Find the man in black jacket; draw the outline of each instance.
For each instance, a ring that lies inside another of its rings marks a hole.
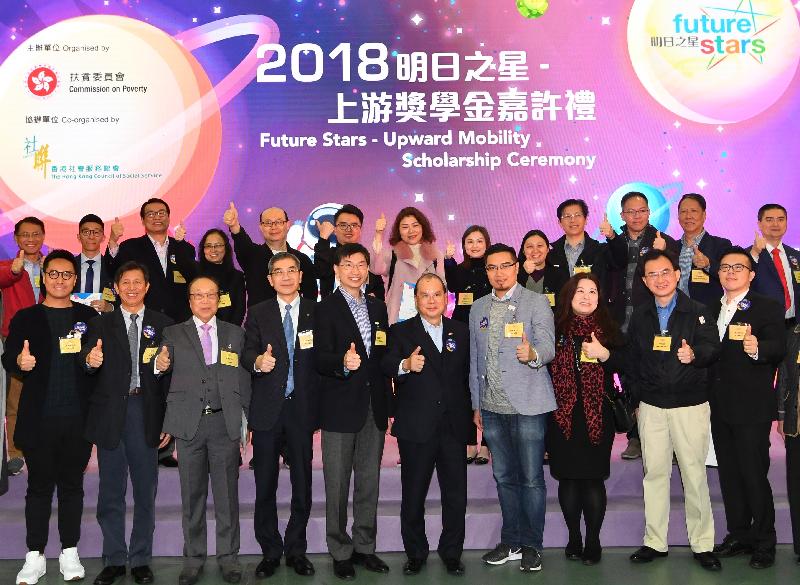
[[[722,567],[714,554],[714,527],[705,467],[710,433],[707,369],[718,357],[720,345],[713,318],[705,307],[677,290],[680,272],[675,255],[655,248],[642,257],[642,280],[654,296],[654,301],[647,302],[636,308],[631,319],[627,352],[628,388],[638,405],[638,425],[641,438],[644,473],[645,534],[644,545],[630,557],[634,563],[643,563],[667,555],[667,535],[670,501],[670,479],[674,451],[683,481],[688,539],[695,558],[705,570],[718,570]]]
[[[81,245],[81,252],[75,257],[79,267],[76,277],[76,285],[73,293],[91,293],[99,297],[92,300],[89,304],[99,312],[107,312],[113,310],[112,304],[117,300],[114,294],[114,278],[109,255],[100,253],[101,245],[105,238],[104,223],[101,218],[94,214],[87,214],[79,220],[77,238]]]
[[[594,240],[585,232],[585,228],[589,213],[589,207],[583,199],[567,199],[559,204],[557,211],[557,217],[565,235],[552,243],[552,249],[548,256],[548,262],[559,269],[561,276],[560,281],[565,282],[576,273],[582,273],[591,272],[597,275],[601,283],[605,284],[605,277],[607,260],[606,255],[606,245]]]
[[[785,352],[784,308],[776,301],[752,291],[753,262],[748,252],[741,248],[731,248],[721,258],[719,276],[726,295],[709,307],[716,321],[721,341],[721,354],[718,362],[713,366],[710,397],[712,434],[717,459],[728,533],[721,545],[715,548],[715,552],[724,557],[752,551],[750,565],[754,568],[767,568],[774,563],[776,539],[774,502],[767,474],[770,466],[769,437],[776,414],[774,383],[776,370]]]
[[[313,432],[316,428],[317,387],[319,379],[314,358],[314,320],[315,300],[300,298],[299,291],[302,275],[299,259],[289,252],[279,252],[270,259],[268,268],[270,283],[277,293],[277,297],[250,307],[245,325],[246,334],[243,367],[253,373],[253,389],[250,407],[249,426],[253,433],[253,450],[256,491],[254,526],[256,538],[262,549],[263,558],[256,569],[256,576],[261,578],[272,576],[285,553],[287,563],[297,574],[308,576],[315,574],[313,565],[306,555],[307,544],[306,530],[311,508],[311,473]],[[278,459],[285,437],[286,455],[291,462],[290,475],[292,489],[291,512],[283,541],[279,532],[276,499],[279,472]]]

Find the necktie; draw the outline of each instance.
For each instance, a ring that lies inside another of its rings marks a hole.
[[[285,393],[285,396],[289,396],[293,391],[294,387],[293,382],[293,358],[295,346],[295,338],[293,325],[291,315],[291,305],[287,304],[285,307],[285,312],[283,320],[283,327],[288,351],[289,357],[289,369]]]
[[[781,283],[783,288],[784,295],[785,309],[788,310],[791,305],[791,301],[786,276],[784,270],[783,264],[780,258],[780,253],[777,248],[773,248],[772,253],[773,262],[777,271]]]
[[[92,293],[93,291],[94,272],[93,267],[95,260],[85,260],[88,265],[86,272],[86,275],[84,285],[84,293]]]
[[[208,323],[205,323],[200,326],[203,332],[200,338],[202,348],[206,365],[212,365],[212,342],[210,334],[210,330],[212,326]]]
[[[139,387],[138,355],[139,351],[139,337],[137,323],[139,315],[135,314],[131,314],[130,317],[131,322],[128,328],[128,339],[131,358],[131,371],[130,390]]]

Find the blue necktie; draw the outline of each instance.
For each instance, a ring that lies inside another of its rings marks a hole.
[[[86,276],[84,286],[84,293],[92,293],[93,291],[94,272],[93,267],[95,260],[85,260],[88,265],[86,272]]]
[[[294,388],[293,377],[293,357],[295,346],[295,338],[293,325],[291,315],[291,305],[287,304],[285,307],[286,311],[283,320],[283,326],[289,357],[289,368],[285,393],[287,397],[292,394]]]

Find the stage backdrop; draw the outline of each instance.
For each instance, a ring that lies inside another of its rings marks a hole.
[[[16,249],[9,235],[16,219],[35,214],[47,222],[47,245],[77,248],[75,220],[88,211],[124,221],[127,235],[140,235],[139,204],[151,195],[167,199],[172,207],[173,228],[182,219],[195,243],[204,229],[218,224],[230,200],[236,202],[247,230],[256,233],[259,210],[274,205],[285,207],[293,223],[289,242],[310,252],[318,234],[314,222],[347,201],[359,205],[366,213],[365,237],[370,239],[374,220],[383,211],[390,220],[401,206],[417,205],[432,218],[439,241],[458,240],[464,227],[475,222],[489,227],[493,240],[517,244],[521,235],[534,226],[559,236],[555,207],[562,198],[582,197],[591,204],[590,231],[595,234],[604,211],[619,226],[619,197],[628,190],[643,190],[650,198],[654,225],[673,235],[680,235],[675,208],[681,193],[696,191],[709,199],[708,229],[745,244],[752,240],[759,205],[778,200],[789,210],[790,241],[796,244],[800,214],[800,103],[796,71],[800,54],[798,11],[789,0],[549,0],[84,0],[3,0],[0,6],[0,192],[2,247],[6,257]]]

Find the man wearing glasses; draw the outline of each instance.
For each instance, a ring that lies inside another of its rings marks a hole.
[[[770,431],[777,414],[774,386],[775,374],[786,349],[783,305],[774,299],[756,293],[750,288],[754,278],[752,258],[744,248],[730,248],[722,257],[718,272],[725,295],[708,308],[716,316],[721,348],[719,360],[712,368],[710,392],[711,428],[718,463],[720,484],[726,516],[727,536],[714,550],[719,556],[730,557],[745,553],[751,554],[750,567],[767,568],[774,564],[776,539],[774,502],[769,480],[767,476],[770,464]]]
[[[338,245],[349,243],[360,243],[364,214],[359,208],[351,204],[345,204],[334,214],[333,223],[326,221],[318,222],[319,238],[314,247],[314,265],[320,284],[320,294],[323,299],[332,293],[339,285],[334,273],[334,249],[331,245],[330,239],[331,235],[335,236]],[[381,276],[370,272],[364,293],[385,300],[384,280]]]
[[[486,269],[492,293],[475,301],[470,312],[470,391],[475,423],[482,431],[492,454],[494,473],[502,515],[501,543],[481,557],[488,564],[497,565],[520,559],[522,571],[540,571],[546,500],[546,488],[543,469],[544,441],[548,413],[556,409],[553,386],[546,365],[555,355],[555,341],[553,314],[546,297],[517,284],[518,263],[515,250],[504,244],[493,244],[486,252]]]
[[[275,207],[265,209],[259,216],[259,227],[264,240],[263,245],[255,244],[240,223],[238,211],[232,201],[223,216],[223,221],[228,227],[232,236],[236,258],[245,275],[248,307],[276,296],[276,292],[270,283],[268,277],[268,263],[272,256],[279,252],[286,252],[298,257],[303,275],[300,287],[300,296],[317,301],[318,288],[313,265],[308,256],[290,247],[287,242],[287,237],[291,224],[285,210]]]
[[[110,259],[108,254],[104,255],[100,252],[102,242],[105,240],[104,223],[100,217],[94,214],[87,214],[79,221],[77,238],[81,245],[81,253],[75,256],[79,266],[74,293],[88,293],[97,295],[101,298],[91,300],[90,305],[99,312],[108,312],[113,310],[113,302],[115,301],[113,275],[110,265]]]
[[[568,199],[559,204],[557,211],[557,216],[564,235],[552,244],[552,249],[548,257],[548,262],[558,268],[562,274],[560,281],[565,282],[576,273],[592,272],[604,283],[604,277],[607,262],[605,246],[592,238],[585,231],[586,224],[589,214],[588,206],[583,199]]]

